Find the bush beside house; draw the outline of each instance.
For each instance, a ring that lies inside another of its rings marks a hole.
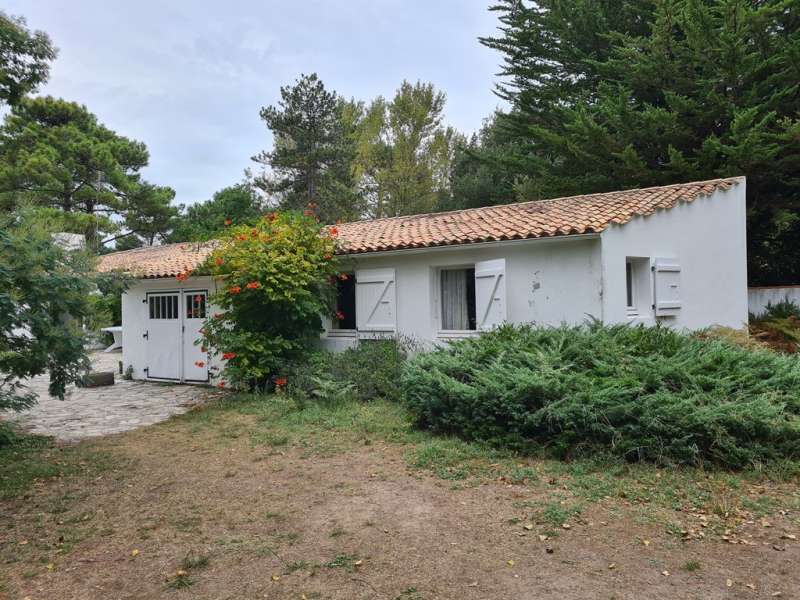
[[[321,315],[331,313],[333,285],[338,274],[334,258],[336,228],[324,229],[311,214],[287,213],[270,213],[253,225],[230,227],[209,259],[207,268],[220,282],[220,290],[209,299],[221,311],[212,315],[204,322],[202,343],[213,353],[220,355],[225,362],[224,372],[219,377],[218,385],[244,389],[262,389],[276,381],[287,365],[305,355],[319,337],[322,327]]]
[[[590,325],[578,327],[541,328],[508,326],[474,339],[464,340],[413,358],[405,368],[402,381],[407,403],[421,428],[523,450],[541,449],[566,457],[597,452],[667,464],[715,464],[739,469],[774,459],[797,459],[800,455],[800,360],[765,350],[747,350],[717,339],[700,339],[663,328]]]

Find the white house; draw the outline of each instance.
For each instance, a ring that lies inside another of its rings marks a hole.
[[[744,177],[708,181],[447,212],[353,222],[337,226],[341,246],[337,253],[350,276],[339,284],[338,308],[344,318],[329,320],[321,342],[326,348],[341,349],[364,339],[400,334],[431,344],[473,335],[504,322],[545,324],[580,323],[591,316],[608,323],[663,323],[682,330],[718,325],[741,328],[748,319]],[[201,265],[212,249],[213,244],[180,243],[104,255],[99,269],[128,271],[138,279],[123,297],[124,365],[133,367],[134,377],[188,381],[207,381],[209,359],[196,343],[203,318],[213,309],[207,306],[207,296],[215,290],[215,281],[200,276],[176,281],[178,275]]]

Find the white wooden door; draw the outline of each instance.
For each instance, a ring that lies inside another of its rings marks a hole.
[[[159,292],[147,294],[146,310],[148,315],[146,336],[147,362],[147,377],[151,378],[177,380],[181,380],[182,334],[182,323],[180,307],[180,292]]]
[[[187,381],[203,382],[208,381],[208,354],[202,348],[200,344],[201,335],[200,330],[206,317],[208,291],[204,290],[184,290],[182,303],[183,331],[183,379]]]

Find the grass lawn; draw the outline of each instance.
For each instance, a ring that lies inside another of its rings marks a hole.
[[[517,456],[413,430],[402,408],[382,402],[299,408],[283,397],[231,399],[211,404],[154,427],[61,448],[39,438],[14,451],[0,449],[0,599],[313,598],[415,600],[442,598],[793,598],[800,597],[800,490],[793,465],[737,475],[612,462],[561,462]]]

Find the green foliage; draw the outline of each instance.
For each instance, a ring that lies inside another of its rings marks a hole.
[[[40,224],[31,210],[0,216],[0,410],[25,408],[35,402],[35,396],[24,389],[24,379],[50,372],[50,394],[63,399],[67,384],[77,381],[89,367],[84,348],[84,337],[79,321],[90,314],[89,295],[93,288],[91,274],[92,264],[84,252],[67,252],[53,242],[50,232]]]
[[[800,449],[800,361],[766,351],[749,351],[718,340],[699,339],[659,327],[606,327],[596,323],[578,327],[540,328],[506,326],[479,338],[454,342],[448,347],[414,357],[405,367],[402,382],[409,406],[418,424],[437,432],[455,434],[520,450],[542,449],[559,456],[576,456],[598,452],[661,463],[718,464],[738,469],[771,460],[797,459]]]
[[[0,101],[10,105],[17,104],[23,96],[35,90],[48,79],[50,62],[55,59],[57,52],[48,36],[44,32],[28,30],[24,18],[9,16],[0,10]]]
[[[413,348],[410,342],[403,340],[388,339],[384,340],[363,340],[356,346],[341,352],[314,352],[287,372],[287,392],[300,403],[308,400],[339,401],[352,398],[362,402],[379,400],[400,401],[401,394],[398,384],[404,362]]]
[[[746,174],[749,212],[749,269],[751,284],[793,283],[800,278],[800,180],[796,175],[800,161],[798,103],[798,3],[794,0],[673,0],[622,2],[544,0],[534,3],[500,0],[495,8],[501,23],[500,34],[480,41],[503,54],[504,64],[498,94],[512,105],[510,110],[497,118],[492,142],[473,152],[497,179],[514,182],[515,198],[527,200]],[[474,178],[474,167],[463,176]]]
[[[181,213],[172,223],[173,229],[168,240],[172,242],[191,241],[204,241],[216,238],[230,225],[253,224],[263,213],[261,201],[253,188],[247,184],[240,184],[227,187],[215,193],[211,200],[183,207]]]
[[[143,183],[139,173],[148,163],[148,153],[143,143],[130,140],[106,128],[84,106],[48,96],[22,99],[6,116],[0,131],[0,210],[11,210],[24,202],[47,208],[58,213],[64,230],[85,234],[90,248],[96,248],[113,238],[102,239],[103,235],[118,232],[120,227],[117,221],[123,219],[128,227],[152,240],[174,209],[168,207],[174,193],[168,189]]]
[[[465,140],[452,128],[442,124],[446,95],[429,83],[403,81],[390,102],[379,96],[365,108],[358,104],[359,117],[356,132],[358,141],[354,169],[366,202],[366,210],[371,217],[385,217],[430,212],[446,206],[450,196],[450,176],[456,149]]]
[[[270,195],[277,197],[280,209],[301,210],[311,205],[324,222],[332,223],[337,220],[356,220],[362,215],[355,189],[350,162],[354,151],[353,142],[344,117],[345,102],[334,92],[328,91],[316,74],[302,75],[293,85],[281,87],[281,99],[277,106],[263,107],[259,114],[273,134],[274,142],[273,149],[259,154],[252,159],[270,169],[256,179],[256,183]]]
[[[337,272],[333,257],[335,246],[333,231],[325,232],[314,218],[296,213],[267,214],[253,226],[230,227],[207,262],[210,273],[224,283],[218,292],[211,297],[211,303],[224,311],[208,317],[203,326],[204,345],[225,360],[224,380],[234,387],[247,389],[262,388],[289,362],[298,360],[318,338],[322,328],[321,315],[331,311],[333,283]]]
[[[786,299],[775,304],[768,303],[763,313],[757,316],[750,314],[749,327],[751,335],[759,341],[768,345],[776,350],[791,354],[795,354],[800,346],[800,308],[792,301]]]

